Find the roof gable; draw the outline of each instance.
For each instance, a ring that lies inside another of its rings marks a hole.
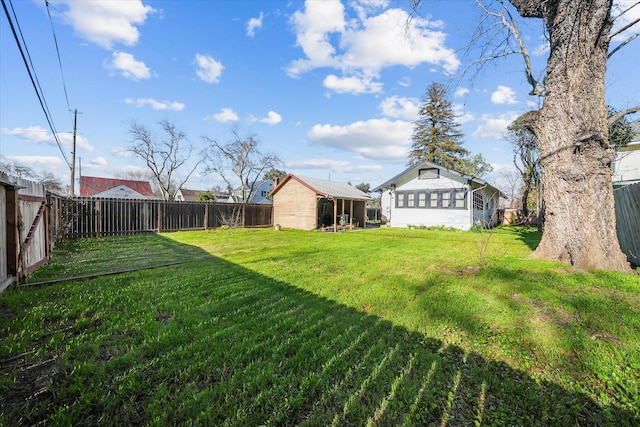
[[[86,176],[80,176],[80,197],[91,197],[97,194],[106,192],[117,187],[122,186],[127,187],[133,191],[145,197],[151,198],[155,197],[152,190],[149,182],[145,181],[130,180],[113,178],[106,178]]]
[[[487,186],[498,192],[500,191],[486,181],[479,178],[464,174],[451,169],[446,168],[435,163],[427,161],[423,161],[406,169],[392,178],[377,186],[371,191],[379,192],[383,191],[409,175],[415,173],[417,176],[419,169],[430,168],[435,168],[446,171],[450,174],[461,178],[461,181],[469,181],[472,183],[482,186]]]
[[[370,196],[347,183],[323,180],[314,178],[304,177],[288,174],[276,187],[271,193],[271,195],[275,195],[287,182],[293,179],[297,181],[318,195],[325,197],[356,200],[369,200]]]

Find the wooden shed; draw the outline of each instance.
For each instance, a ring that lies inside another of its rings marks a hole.
[[[274,211],[274,225],[286,228],[309,230],[331,226],[337,231],[340,225],[354,227],[366,227],[366,201],[370,199],[370,196],[347,183],[330,181],[298,176],[289,174],[276,185],[272,192]]]

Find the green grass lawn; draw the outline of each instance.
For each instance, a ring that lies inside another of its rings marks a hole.
[[[489,233],[384,229],[339,233],[256,230],[217,230],[85,240],[58,247],[50,264],[31,276],[30,283],[139,268],[129,272],[8,290],[0,296],[0,425],[31,425],[43,422],[56,425],[346,425],[639,425],[640,417],[640,277],[613,273],[575,271],[567,266],[528,259],[540,236],[532,230],[508,228]]]

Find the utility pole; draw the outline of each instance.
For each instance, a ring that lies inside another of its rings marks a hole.
[[[76,139],[77,117],[77,109],[75,109],[74,112],[73,135],[72,159],[71,168],[71,172],[69,192],[69,197],[74,197],[75,193],[75,166],[76,144]]]

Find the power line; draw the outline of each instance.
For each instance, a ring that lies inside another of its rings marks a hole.
[[[66,163],[71,169],[71,164],[67,158],[52,121],[48,107],[41,88],[27,47],[12,4],[11,0],[9,2],[24,45],[24,50],[21,43],[6,5],[5,0],[1,0],[8,21],[22,58],[39,101],[55,140]],[[29,57],[29,61],[27,61],[27,56]],[[27,54],[25,57],[25,51],[26,50]],[[31,63],[31,69],[29,66]]]
[[[61,58],[59,48],[55,31],[50,11],[49,6],[49,1],[45,0],[48,15],[51,25],[55,46],[60,70],[61,74],[63,87],[66,101],[68,110],[71,111],[69,102],[68,97],[63,70],[61,62]]]

